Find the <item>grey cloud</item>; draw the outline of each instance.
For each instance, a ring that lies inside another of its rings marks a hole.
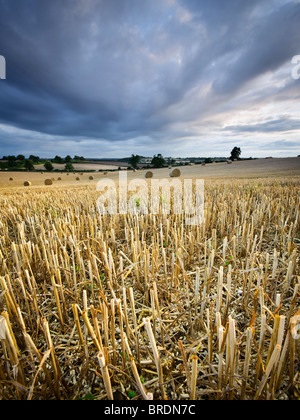
[[[34,144],[43,151],[43,142],[50,142],[42,135],[49,135],[58,148],[66,139],[100,141],[141,145],[144,137],[155,146],[184,136],[186,125],[197,121],[197,126],[229,107],[235,109],[244,105],[241,101],[234,104],[236,92],[243,92],[248,82],[268,71],[276,70],[299,51],[300,39],[299,21],[300,3],[281,0],[254,0],[250,2],[242,0],[217,0],[213,2],[206,0],[156,0],[144,2],[139,0],[25,0],[1,0],[0,5],[0,52],[7,60],[7,81],[0,81],[0,123],[39,134],[41,141]],[[240,126],[232,129],[244,133],[258,131],[269,132],[282,131],[284,121],[276,123],[267,122],[247,127]],[[249,99],[257,103],[267,100],[277,101],[276,91],[267,86],[261,89],[260,97]],[[290,83],[283,86],[278,94],[290,98]],[[0,149],[6,148],[4,136],[0,134]],[[300,129],[296,122],[286,121],[285,125]],[[192,130],[190,137],[197,136],[197,130]]]
[[[246,132],[250,133],[257,132],[282,132],[300,130],[300,120],[296,120],[284,117],[280,119],[266,121],[262,123],[256,124],[247,125],[227,126],[224,129],[228,131],[238,132],[239,133]]]

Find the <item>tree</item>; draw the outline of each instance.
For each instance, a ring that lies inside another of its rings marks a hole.
[[[72,161],[72,159],[70,155],[67,155],[65,158],[65,162],[67,163]]]
[[[15,156],[8,156],[8,167],[11,168],[16,166],[16,160],[17,160]]]
[[[25,169],[30,171],[34,170],[34,166],[32,160],[28,159],[26,159],[24,164],[25,168]]]
[[[56,155],[54,159],[51,161],[55,163],[60,164],[64,163],[63,157],[62,159],[61,157]]]
[[[73,160],[78,161],[83,161],[86,159],[82,156],[75,155],[73,159]]]
[[[39,158],[38,156],[31,155],[29,156],[29,160],[30,160],[35,163],[38,163],[40,159]]]
[[[52,172],[54,168],[51,162],[47,161],[44,165],[45,169],[50,172],[51,170]]]
[[[152,160],[151,163],[155,168],[162,168],[166,163],[166,162],[162,155],[160,154],[156,155],[155,155]]]
[[[234,147],[232,151],[231,152],[231,156],[230,158],[232,161],[236,159],[240,159],[239,158],[241,154],[241,149],[237,147]]]
[[[129,164],[130,164],[132,168],[137,169],[138,164],[140,160],[140,156],[138,155],[136,155],[132,154],[130,160],[129,159]]]
[[[69,172],[73,172],[74,170],[74,168],[71,162],[67,162],[65,166],[65,171]]]
[[[25,156],[20,154],[17,156],[17,160],[22,161],[26,160],[25,159]]]

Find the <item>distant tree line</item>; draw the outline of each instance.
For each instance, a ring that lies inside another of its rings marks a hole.
[[[53,171],[54,167],[53,164],[65,164],[64,170],[69,172],[74,171],[73,163],[78,163],[87,160],[82,156],[75,155],[73,158],[69,155],[63,158],[57,155],[52,159],[46,160],[31,154],[27,160],[24,155],[20,154],[16,156],[3,156],[0,166],[3,170],[4,168],[11,169],[24,169],[31,171],[35,169],[35,165],[40,164],[44,164],[45,171]],[[165,159],[161,153],[153,156],[151,162],[151,166],[155,168],[162,168],[169,165],[173,165],[176,161],[172,158]],[[143,157],[139,155],[132,154],[130,158],[127,160],[132,169],[137,169]],[[231,152],[230,160],[240,160],[241,150],[239,147],[234,147]],[[203,161],[206,163],[211,163],[213,162],[211,158],[207,158]]]
[[[3,156],[0,163],[0,167],[3,169],[17,170],[21,169],[25,169],[29,171],[33,171],[35,169],[35,165],[40,164],[44,164],[44,166],[47,171],[51,171],[54,169],[53,164],[66,164],[65,170],[70,171],[74,170],[72,163],[75,163],[85,161],[85,158],[82,156],[75,155],[73,159],[69,154],[64,158],[56,156],[52,159],[47,160],[31,154],[27,160],[24,155],[20,154],[16,156],[12,155]]]

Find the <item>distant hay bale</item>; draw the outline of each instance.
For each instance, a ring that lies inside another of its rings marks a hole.
[[[80,181],[80,178],[78,177],[76,177],[76,181]]]
[[[108,172],[104,172],[103,175],[107,175]]]
[[[63,179],[60,177],[58,177],[58,181],[61,181]]]
[[[32,185],[33,184],[29,181],[25,181],[23,185],[27,187]]]
[[[153,172],[151,171],[147,171],[145,175],[145,178],[149,179],[153,177]]]
[[[13,181],[14,179],[13,178],[9,178],[9,181]]]
[[[169,174],[171,178],[172,177],[179,177],[181,176],[181,172],[178,168],[174,168],[176,169],[171,170]]]
[[[89,180],[94,180],[94,178],[95,177],[91,176],[90,175]]]
[[[80,175],[83,176],[83,173],[81,171]]]
[[[46,179],[44,182],[45,185],[48,186],[53,185],[53,183],[52,179]]]
[[[227,164],[232,164],[232,160],[227,160]]]

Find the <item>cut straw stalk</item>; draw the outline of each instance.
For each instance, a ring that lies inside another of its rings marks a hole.
[[[127,352],[132,371],[136,381],[137,386],[144,400],[153,400],[153,394],[149,393],[146,392],[140,378],[134,359],[126,336],[127,335],[123,334],[123,339],[125,346],[126,352]]]
[[[135,308],[135,303],[133,289],[134,288],[130,288],[129,291],[130,301],[132,313],[133,320],[135,332],[135,337],[136,349],[137,359],[139,363],[140,361],[140,355],[139,340],[139,336],[137,320]]]
[[[86,311],[82,311],[81,315],[84,321],[86,327],[93,341],[93,342],[99,353],[103,353],[103,349],[101,345],[98,340],[97,336],[88,318],[87,313]]]
[[[153,354],[158,374],[160,389],[162,396],[164,400],[168,400],[166,395],[165,390],[163,383],[163,374],[161,362],[159,354],[156,343],[151,326],[150,321],[148,318],[144,318],[143,320],[146,331],[149,339]]]
[[[108,368],[106,364],[104,354],[101,352],[99,352],[97,356],[98,360],[101,370],[103,378],[104,385],[106,390],[107,394],[109,400],[114,400],[111,384],[109,372]]]
[[[47,344],[49,351],[50,351],[51,363],[54,374],[54,383],[55,391],[57,395],[60,395],[59,384],[59,380],[61,376],[61,372],[58,363],[56,356],[54,347],[50,332],[50,330],[48,322],[44,316],[42,319],[42,323]]]
[[[251,347],[253,336],[253,330],[250,326],[247,330],[246,341],[246,345],[245,358],[243,372],[243,382],[242,386],[241,399],[244,400],[245,398],[247,382],[250,366],[251,351]]]
[[[254,400],[258,400],[261,395],[269,377],[271,373],[273,368],[276,367],[277,362],[278,362],[281,350],[281,346],[280,345],[276,345],[274,350],[268,363],[266,368],[265,373],[261,381],[257,391]]]
[[[190,386],[191,390],[190,397],[191,400],[195,400],[196,398],[196,386],[198,371],[198,358],[195,354],[191,356],[192,364],[191,385]]]
[[[12,372],[11,376],[19,383],[24,386],[26,382],[24,376],[23,370],[19,358],[19,350],[17,346],[15,337],[12,330],[9,320],[8,314],[4,311],[0,317],[0,337],[3,343],[4,347],[8,354],[8,358],[10,362],[12,368]]]
[[[80,326],[79,316],[78,312],[78,308],[76,303],[75,302],[72,306],[72,308],[74,316],[75,324],[76,326],[79,339],[81,345],[83,346],[85,345],[84,340]]]

